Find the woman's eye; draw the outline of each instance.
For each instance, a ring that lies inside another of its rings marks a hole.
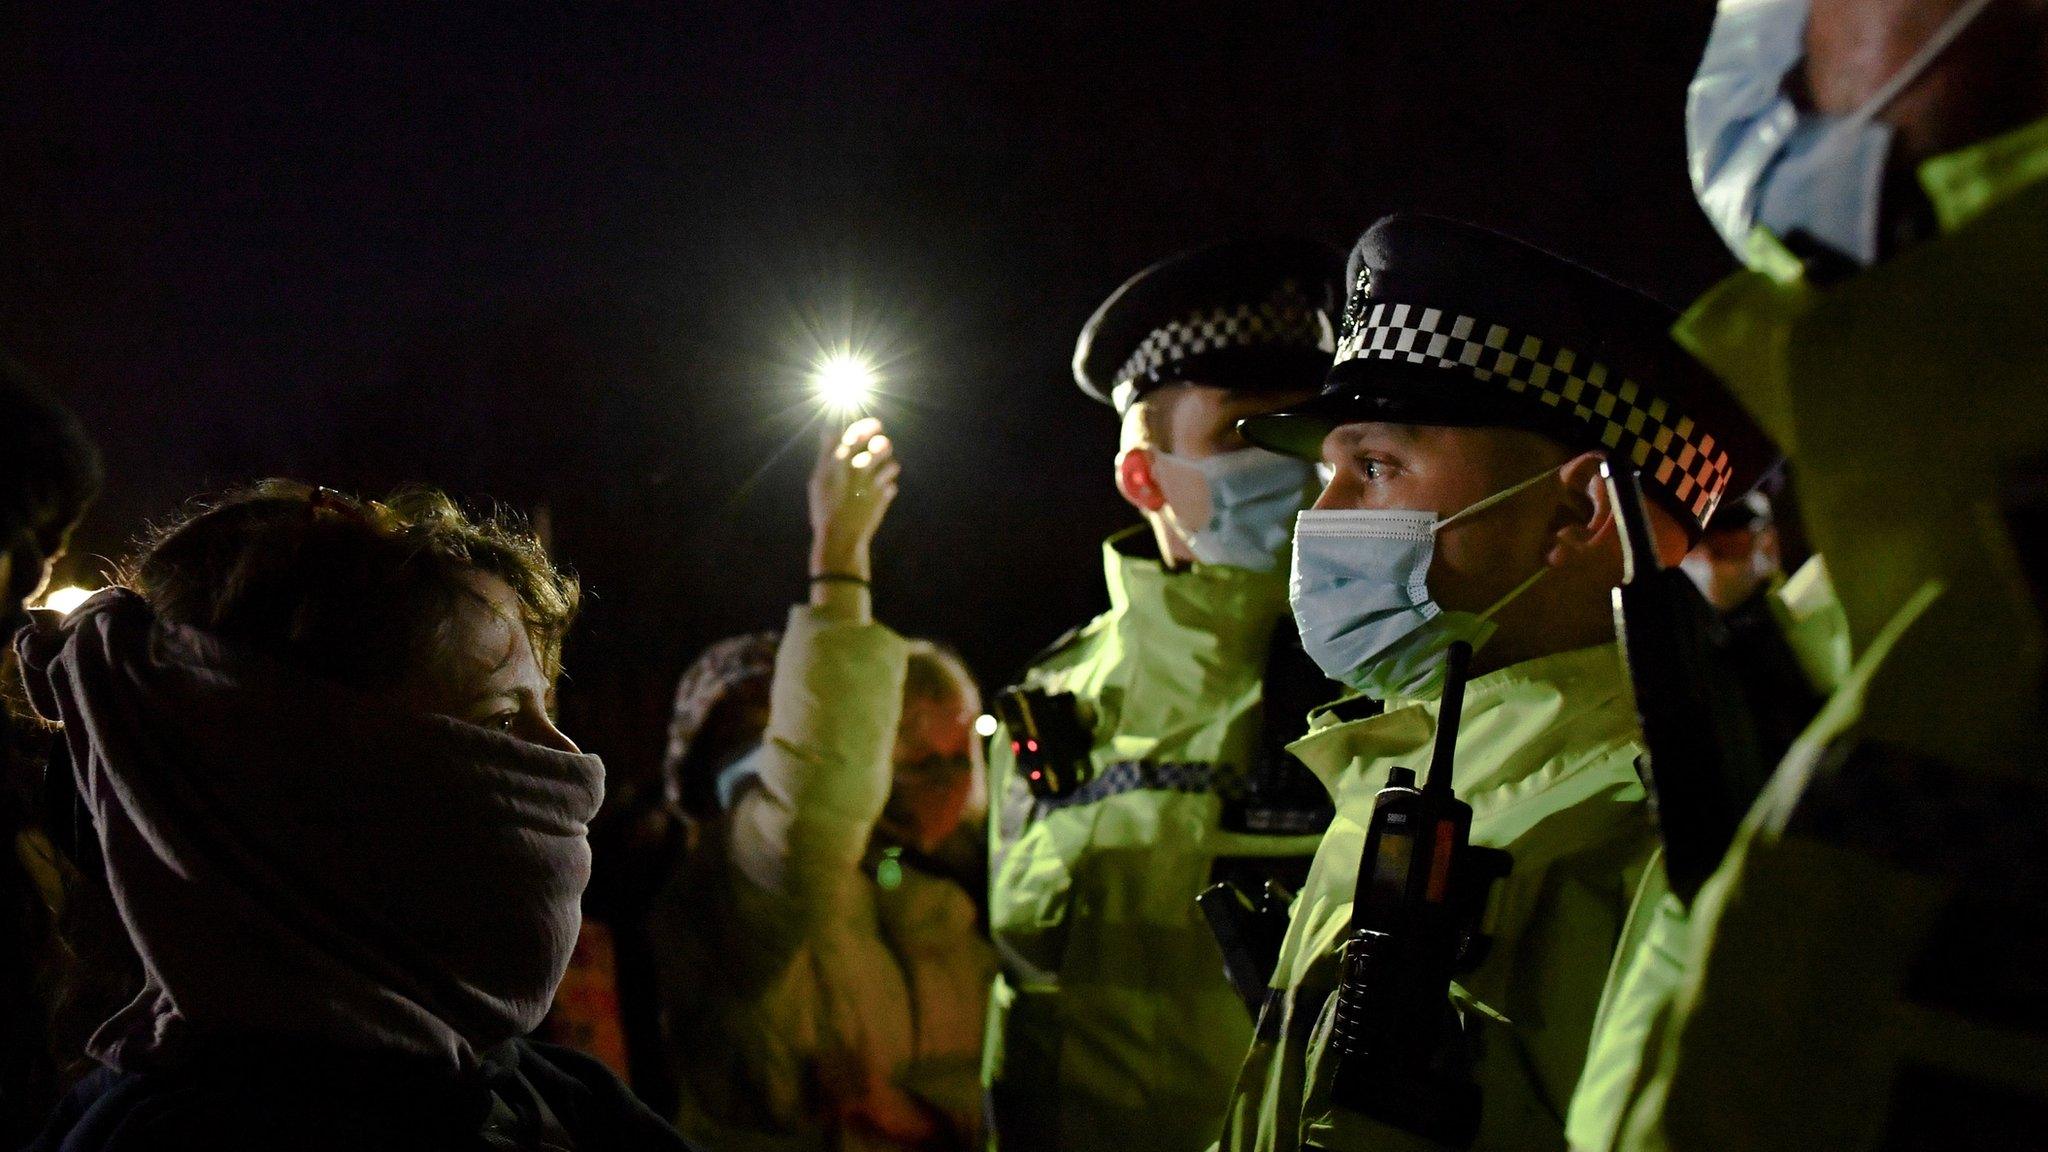
[[[495,714],[488,718],[485,723],[487,727],[503,732],[510,733],[513,729],[517,719],[517,712],[508,711]]]

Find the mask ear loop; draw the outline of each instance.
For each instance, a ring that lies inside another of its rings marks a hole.
[[[1883,86],[1846,118],[1847,123],[1858,124],[1867,123],[1883,111],[1920,77],[1990,5],[1994,0],[1966,0],[1899,69]]]
[[[1431,532],[1437,532],[1457,521],[1470,518],[1527,490],[1557,473],[1557,469],[1551,468],[1542,471],[1517,484],[1483,499],[1434,525]],[[1490,621],[1493,616],[1522,595],[1548,573],[1549,567],[1544,565],[1476,616],[1481,620]]]
[[[1520,597],[1546,575],[1550,570],[1548,564],[1540,567],[1519,585],[1505,594],[1493,604],[1477,615],[1480,619],[1489,621],[1500,611]]]
[[[1881,87],[1851,113],[1833,122],[1828,131],[1830,138],[1860,135],[1870,129],[1877,116],[1923,75],[1927,68],[1946,51],[1993,0],[1966,0]],[[1882,163],[1870,166],[1864,176],[1867,186],[1862,189],[1865,200],[1878,201],[1884,175]],[[1878,220],[1873,212],[1862,224],[1862,241],[1867,251],[1876,252]],[[1882,129],[1889,138],[1890,127]]]
[[[1518,495],[1558,472],[1556,468],[1548,468],[1517,484],[1482,499],[1452,515],[1438,521],[1432,528],[1432,532],[1440,532],[1445,528],[1459,521],[1471,518]]]

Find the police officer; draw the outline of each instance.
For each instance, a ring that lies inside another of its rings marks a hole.
[[[1609,605],[1622,560],[1602,462],[1639,470],[1652,505],[1658,551],[1675,563],[1727,493],[1744,491],[1771,458],[1765,443],[1713,380],[1668,339],[1669,313],[1647,298],[1560,258],[1484,229],[1431,217],[1389,216],[1366,231],[1350,258],[1350,295],[1328,384],[1316,400],[1242,425],[1250,441],[1326,464],[1334,478],[1297,527],[1292,598],[1304,645],[1326,673],[1358,694],[1319,713],[1293,750],[1336,798],[1337,814],[1296,907],[1255,1044],[1235,1093],[1222,1142],[1229,1152],[1317,1146],[1341,1151],[1441,1146],[1403,1119],[1434,1107],[1409,1100],[1372,1108],[1333,1091],[1330,1024],[1367,823],[1393,768],[1424,769],[1437,725],[1445,652],[1458,640],[1476,648],[1456,753],[1456,794],[1472,807],[1471,842],[1512,854],[1512,871],[1495,891],[1491,951],[1453,989],[1464,1025],[1443,1042],[1467,1050],[1480,1099],[1475,1148],[1524,1151],[1565,1146],[1561,1114],[1577,1080],[1603,979],[1655,841],[1635,763],[1640,744]],[[1394,1068],[1436,1066],[1434,1050],[1386,1057]]]
[[[1177,256],[1142,271],[1110,296],[1083,328],[1073,362],[1079,386],[1122,418],[1115,485],[1147,523],[1110,538],[1103,551],[1112,608],[1041,654],[997,709],[1007,722],[991,754],[992,838],[991,926],[1005,965],[995,987],[986,1064],[996,1140],[1005,1151],[1147,1150],[1197,1152],[1213,1141],[1231,1079],[1250,1039],[1251,1022],[1194,899],[1214,879],[1231,879],[1254,891],[1268,877],[1298,884],[1330,811],[1319,786],[1279,750],[1310,708],[1330,695],[1286,623],[1286,552],[1294,517],[1315,490],[1311,465],[1246,445],[1234,430],[1239,419],[1311,396],[1329,362],[1339,290],[1340,254],[1319,242],[1268,240],[1230,243]]]
[[[2048,988],[2039,977],[2048,917],[2048,809],[2043,797],[2043,463],[2048,457],[2048,312],[2048,9],[2018,0],[1731,0],[1723,3],[1687,104],[1691,169],[1702,207],[1749,269],[1712,290],[1681,319],[1675,334],[1738,391],[1798,466],[1808,529],[1837,583],[1856,663],[1845,683],[1781,764],[1683,925],[1624,964],[1572,1117],[1575,1143],[1586,1148],[1725,1149],[2031,1146],[2048,1124]]]

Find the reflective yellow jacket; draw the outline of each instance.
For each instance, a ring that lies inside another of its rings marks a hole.
[[[1638,889],[1596,1018],[1584,1069],[1568,1113],[1567,1132],[1571,1147],[1582,1152],[1613,1149],[1623,1110],[1641,1075],[1643,1053],[1682,974],[1683,958],[1691,939],[1687,909],[1669,889],[1660,852]],[[1847,628],[1824,563],[1817,555],[1770,594],[1771,612],[1801,668],[1821,696],[1832,695],[1850,674]]]
[[[2042,923],[2042,721],[2039,688],[2047,644],[2002,504],[2016,471],[2048,456],[2048,120],[1925,163],[1919,174],[1943,232],[1838,285],[1812,285],[1783,247],[1759,233],[1753,270],[1720,285],[1683,317],[1675,334],[1733,386],[1799,466],[1804,514],[1838,586],[1856,660],[1854,671],[1777,771],[1686,919],[1668,910],[1602,1024],[1616,1023],[1574,1109],[1573,1137],[1583,1149],[1687,1150],[2007,1146],[2018,1131],[1984,1127],[2023,1118],[2034,1139],[2048,1107],[2048,1029],[2041,1028],[2037,951],[2017,944],[2023,925]]]
[[[1490,956],[1453,990],[1466,1004],[1479,1049],[1476,1074],[1485,1097],[1476,1148],[1518,1152],[1563,1148],[1563,1112],[1578,1074],[1603,981],[1655,842],[1634,761],[1641,747],[1618,649],[1605,645],[1532,660],[1476,678],[1469,684],[1457,752],[1455,790],[1473,809],[1472,842],[1510,851],[1515,866],[1496,894]],[[1426,769],[1436,721],[1436,701],[1394,701],[1382,716],[1346,722],[1327,710],[1293,749],[1330,788],[1338,808],[1294,913],[1259,1031],[1233,1097],[1222,1141],[1224,1152],[1289,1152],[1306,1144],[1343,1152],[1432,1147],[1415,1137],[1330,1105],[1323,1049],[1337,981],[1336,957],[1348,920],[1372,800],[1394,765]]]
[[[1248,768],[1262,733],[1263,683],[1270,643],[1287,610],[1286,574],[1201,565],[1170,572],[1143,551],[1145,540],[1126,532],[1104,546],[1112,608],[1040,659],[1024,680],[1031,687],[1074,694],[1092,713],[1097,784],[1055,805],[1035,803],[1016,775],[1007,737],[999,734],[990,757],[992,861],[990,920],[1005,969],[995,984],[984,1064],[996,1141],[1003,1152],[1197,1152],[1213,1142],[1233,1075],[1251,1038],[1250,1015],[1224,976],[1220,952],[1195,903],[1218,856],[1309,857],[1319,836],[1254,835],[1224,830],[1215,778]]]

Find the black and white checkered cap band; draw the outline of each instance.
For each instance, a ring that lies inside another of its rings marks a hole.
[[[1567,348],[1547,345],[1541,339],[1460,314],[1406,304],[1377,303],[1341,341],[1333,358],[1336,365],[1359,359],[1395,360],[1469,370],[1479,381],[1501,378],[1511,393],[1531,393],[1540,402],[1576,417],[1598,431],[1600,443],[1610,449],[1624,449],[1630,462],[1688,507],[1701,523],[1706,522],[1727,488],[1733,471],[1728,453],[1690,417],[1674,410],[1664,398],[1646,397],[1638,384]]]
[[[1067,795],[1042,801],[1046,809],[1059,809],[1100,802],[1114,796],[1139,790],[1190,793],[1216,792],[1227,798],[1241,789],[1245,775],[1242,769],[1199,762],[1181,763],[1158,763],[1140,760],[1118,762],[1106,768],[1090,781]]]
[[[1223,349],[1268,345],[1312,349],[1325,353],[1332,352],[1335,342],[1331,321],[1323,310],[1315,306],[1295,282],[1289,281],[1264,302],[1217,306],[1192,313],[1151,331],[1117,372],[1110,397],[1119,411],[1126,409],[1136,396],[1141,380],[1151,379],[1162,367],[1197,355]]]

